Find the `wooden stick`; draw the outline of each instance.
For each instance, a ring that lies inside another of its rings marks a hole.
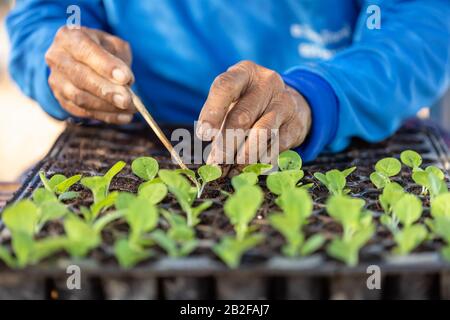
[[[171,143],[151,115],[141,101],[137,95],[130,89],[132,95],[132,99],[136,108],[141,114],[154,132],[159,139],[163,144],[168,151],[182,169],[188,169],[186,165],[185,165],[180,157],[173,147]]]

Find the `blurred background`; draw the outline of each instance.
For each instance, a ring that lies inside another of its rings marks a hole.
[[[19,180],[21,175],[36,162],[44,156],[60,133],[64,127],[64,123],[53,119],[46,114],[36,103],[24,96],[10,78],[7,69],[8,53],[9,45],[4,22],[7,12],[12,5],[12,1],[6,0],[0,0],[0,182],[13,182]]]
[[[46,114],[36,103],[24,96],[10,78],[7,69],[8,53],[9,45],[4,23],[8,11],[12,6],[13,0],[0,0],[0,117],[0,183],[11,182],[19,182],[24,173],[45,155],[64,128],[64,123],[53,119]],[[442,107],[430,109],[424,108],[418,113],[421,118],[433,117],[444,128],[450,129],[450,93],[445,96],[438,104]]]

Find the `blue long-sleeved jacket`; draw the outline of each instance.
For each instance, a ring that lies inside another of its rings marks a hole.
[[[450,75],[450,0],[381,0],[375,1],[337,0],[164,0],[160,1],[124,0],[19,0],[6,21],[12,45],[10,68],[12,76],[26,94],[36,100],[52,116],[64,120],[68,115],[59,105],[50,91],[47,81],[49,71],[44,61],[44,56],[58,28],[64,25],[68,17],[67,6],[75,4],[81,8],[81,25],[107,31],[129,41],[133,52],[134,60],[132,68],[136,78],[136,89],[159,122],[192,123],[197,119],[213,78],[244,58],[280,72],[286,83],[300,91],[307,99],[312,109],[313,121],[312,129],[306,141],[299,150],[305,160],[312,160],[325,148],[332,151],[342,150],[354,136],[371,141],[383,139],[394,132],[405,118],[412,116],[422,107],[432,104],[448,88]],[[375,16],[370,5],[376,4],[381,11],[380,29],[369,28]]]

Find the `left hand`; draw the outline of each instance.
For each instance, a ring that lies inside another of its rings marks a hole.
[[[211,150],[207,163],[214,164],[231,164],[238,162],[238,168],[242,168],[245,164],[257,162],[270,162],[282,151],[299,146],[305,139],[311,127],[311,110],[305,99],[294,89],[285,84],[280,75],[274,71],[263,67],[249,61],[242,61],[231,67],[215,79],[212,85],[207,99],[203,107],[198,121],[196,133],[199,139],[206,141],[213,139]],[[233,143],[227,143],[225,129],[242,129],[248,133],[247,138],[238,139]],[[270,151],[271,129],[278,129],[279,149],[274,152]],[[271,159],[266,158],[269,154]]]

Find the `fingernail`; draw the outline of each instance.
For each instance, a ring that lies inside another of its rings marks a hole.
[[[206,141],[210,141],[212,139],[213,135],[213,130],[211,126],[208,122],[204,122],[202,121],[197,123],[197,128],[196,132],[197,136],[200,140]]]
[[[126,114],[122,114],[118,115],[118,118],[119,122],[123,123],[127,123],[131,121],[132,119],[132,115]]]
[[[120,69],[117,68],[113,70],[112,75],[115,80],[121,83],[126,83],[127,81],[127,77],[125,73]]]
[[[114,105],[121,109],[126,109],[126,108],[125,104],[126,100],[124,96],[120,94],[115,94],[114,93],[113,98]]]

